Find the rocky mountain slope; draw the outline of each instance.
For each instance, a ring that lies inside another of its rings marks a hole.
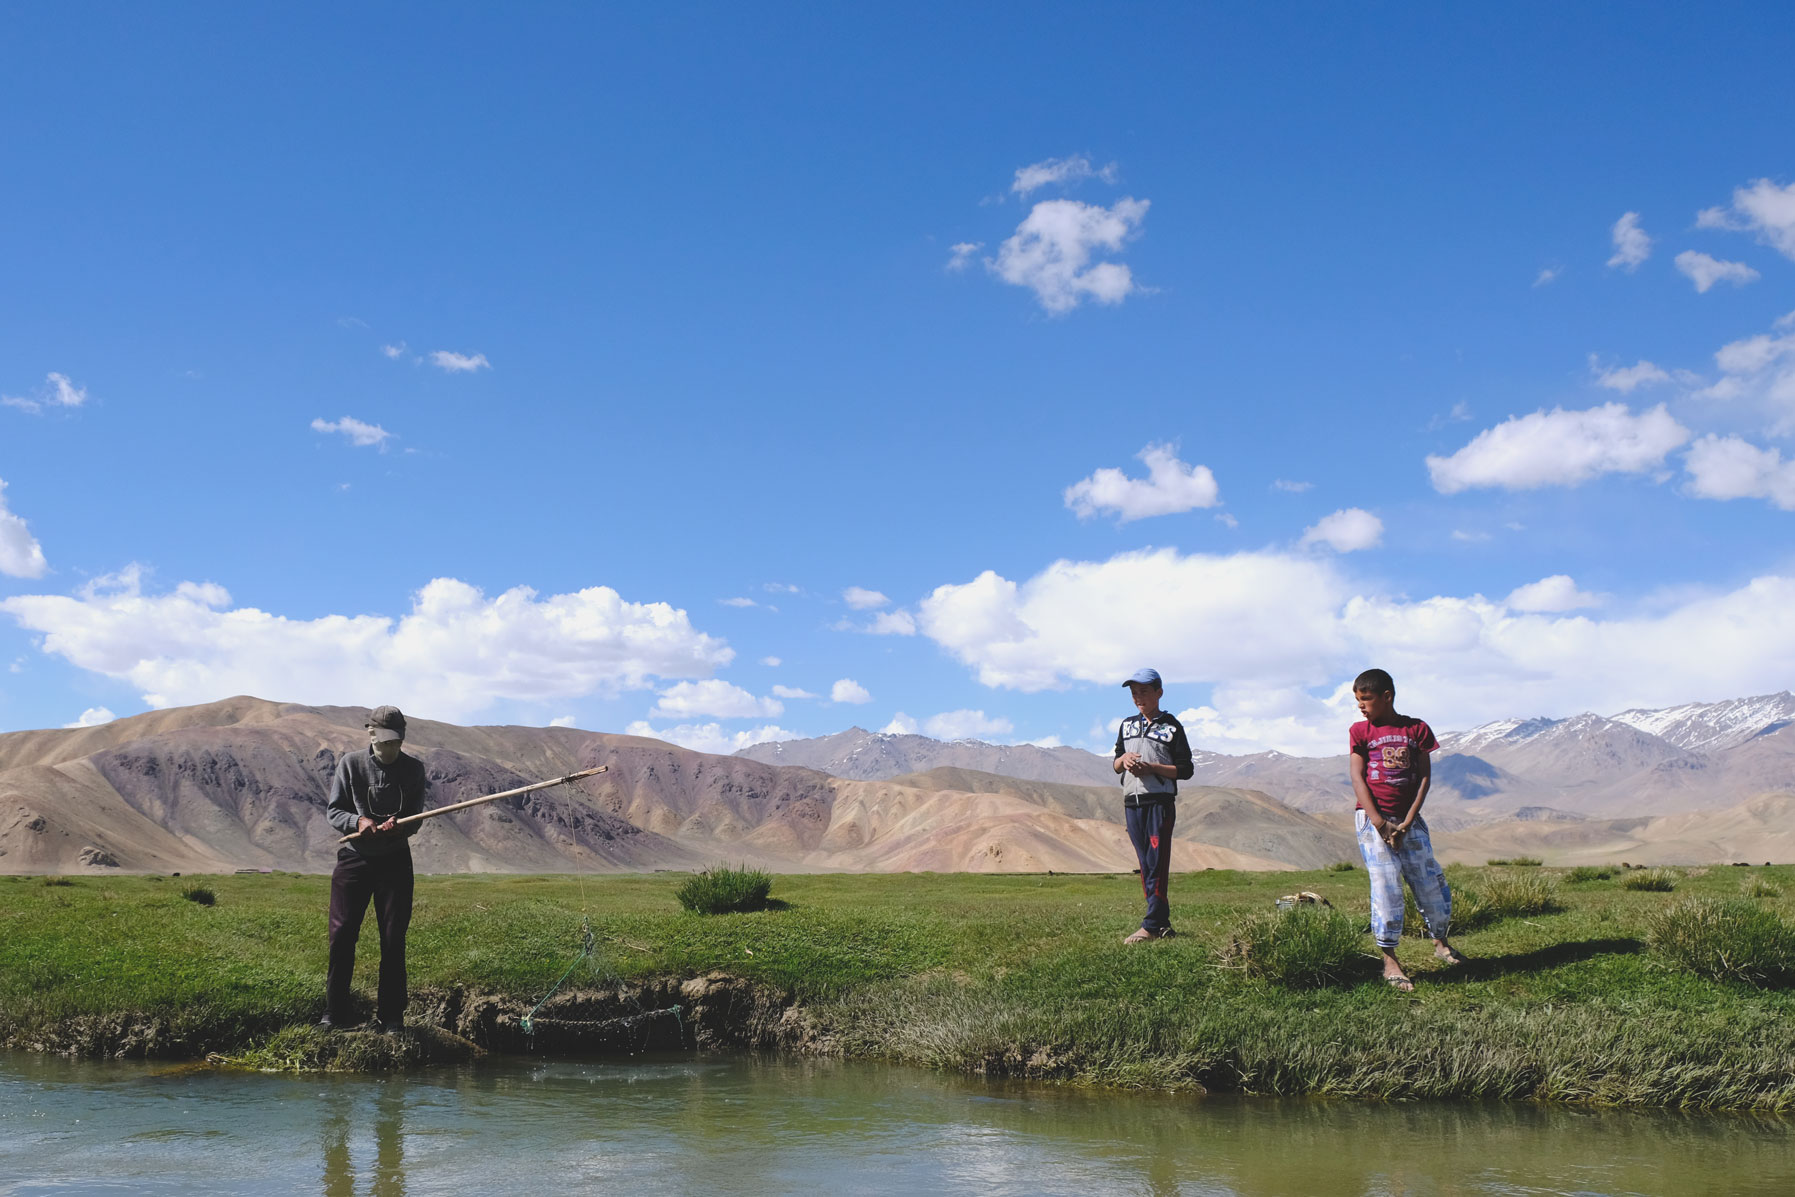
[[[1108,758],[1070,747],[1044,748],[1032,745],[997,745],[975,740],[941,741],[917,734],[874,733],[857,727],[828,736],[754,745],[735,755],[768,764],[804,767],[849,779],[877,780],[944,767],[960,768],[1045,781],[1093,785],[1114,784],[1115,777]]]

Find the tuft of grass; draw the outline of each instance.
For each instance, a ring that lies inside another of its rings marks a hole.
[[[69,887],[75,885],[75,882],[70,878],[62,876],[46,876],[43,880],[42,884],[46,887]]]
[[[1681,876],[1676,871],[1668,869],[1645,869],[1640,871],[1634,872],[1622,879],[1621,884],[1624,889],[1635,891],[1660,892],[1673,892]]]
[[[1675,966],[1708,979],[1737,981],[1762,988],[1795,985],[1795,929],[1774,912],[1741,899],[1689,898],[1654,912],[1649,922],[1648,946],[1661,958]]]
[[[340,1032],[311,1026],[294,1026],[279,1031],[264,1042],[233,1053],[215,1053],[209,1059],[215,1064],[263,1072],[341,1072],[374,1073],[396,1071],[423,1064],[464,1061],[485,1054],[480,1048],[461,1037],[434,1027],[409,1027],[396,1034],[387,1035],[363,1031]]]
[[[769,874],[759,869],[739,868],[718,865],[695,875],[683,883],[675,895],[681,906],[688,910],[704,914],[757,911],[767,908],[772,879]]]
[[[1586,866],[1573,867],[1566,876],[1566,880],[1572,883],[1580,883],[1605,880],[1611,879],[1615,874],[1616,870],[1607,866]]]
[[[1293,988],[1311,988],[1360,980],[1369,975],[1371,959],[1365,952],[1362,931],[1357,922],[1335,909],[1301,905],[1287,910],[1250,915],[1237,923],[1217,952],[1220,966],[1237,970],[1250,977]]]
[[[1327,871],[1334,872],[1349,872],[1354,871],[1356,867],[1353,862],[1345,860],[1335,862],[1327,867]]]
[[[1542,859],[1530,857],[1518,856],[1511,858],[1504,858],[1490,859],[1485,863],[1489,866],[1540,867],[1543,863]]]
[[[209,907],[215,905],[217,899],[214,891],[209,887],[197,884],[185,887],[181,890],[181,896],[185,899],[200,905]]]
[[[1453,886],[1451,932],[1467,933],[1483,929],[1507,919],[1559,913],[1568,908],[1560,899],[1556,884],[1546,876],[1535,875],[1499,875],[1483,880],[1480,888],[1458,885]],[[1404,935],[1426,938],[1429,932],[1411,894],[1405,886]]]
[[[1758,899],[1769,898],[1773,899],[1781,897],[1783,892],[1782,888],[1774,883],[1760,877],[1745,883],[1743,887],[1745,895],[1750,898]]]

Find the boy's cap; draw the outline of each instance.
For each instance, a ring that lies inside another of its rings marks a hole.
[[[1162,685],[1162,680],[1159,673],[1154,668],[1143,668],[1138,670],[1121,684],[1126,685],[1130,684],[1157,685]]]
[[[399,707],[386,705],[374,709],[370,714],[366,727],[372,734],[371,738],[374,743],[405,739],[406,721]]]

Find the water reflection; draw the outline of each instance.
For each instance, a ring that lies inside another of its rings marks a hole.
[[[328,1102],[322,1124],[322,1191],[326,1197],[355,1197],[358,1191],[352,1139],[359,1139],[364,1105],[372,1104],[372,1118],[367,1120],[373,1138],[373,1157],[367,1191],[370,1197],[405,1197],[404,1140],[404,1079],[388,1079],[379,1083],[369,1104],[350,1092],[340,1094],[341,1100]]]
[[[540,1178],[568,1192],[910,1192],[1314,1195],[1716,1192],[1782,1194],[1795,1191],[1795,1137],[1783,1119],[1488,1104],[1373,1105],[1311,1100],[1277,1101],[991,1085],[903,1069],[814,1061],[673,1057],[619,1064],[512,1060],[383,1080],[352,1077],[278,1077],[0,1056],[0,1194],[43,1191],[298,1192],[384,1195],[516,1190]]]

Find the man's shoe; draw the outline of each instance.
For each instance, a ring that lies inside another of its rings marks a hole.
[[[389,1022],[376,1020],[370,1028],[374,1033],[391,1036],[399,1033],[404,1029],[402,1020]]]
[[[327,1031],[335,1029],[335,1024],[332,1018],[329,1014],[325,1014],[315,1024],[318,1029]]]

